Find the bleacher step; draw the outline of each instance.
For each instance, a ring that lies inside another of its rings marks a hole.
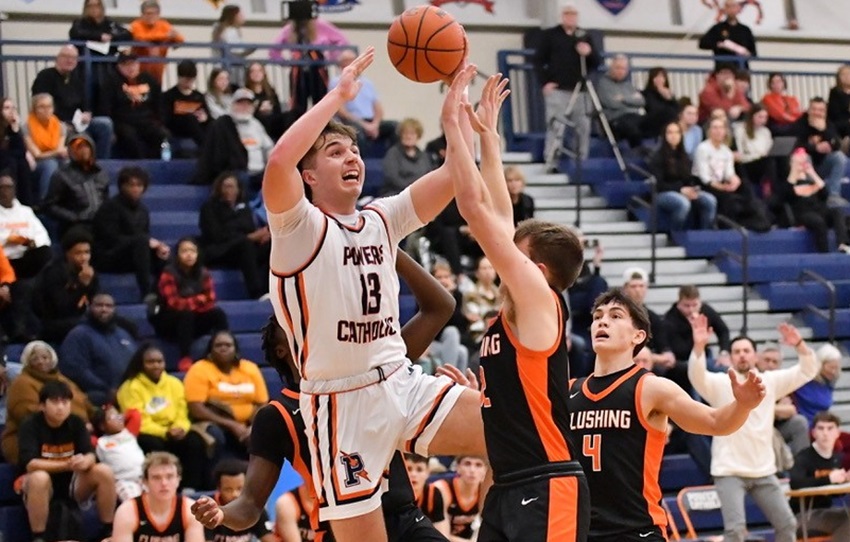
[[[591,223],[624,222],[628,219],[626,210],[612,209],[583,209],[581,213],[581,218],[582,224]],[[540,210],[535,213],[535,217],[544,220],[548,220],[563,224],[574,224],[576,221],[576,210],[562,210]]]
[[[652,288],[660,287],[679,286],[690,284],[700,286],[725,284],[726,280],[726,276],[722,273],[718,272],[693,272],[687,273],[656,275],[656,281]],[[622,279],[622,273],[609,273],[604,265],[602,268],[604,278],[608,281],[609,285],[619,284]],[[670,271],[665,263],[663,272],[667,273]]]
[[[577,195],[580,191],[582,198],[589,197],[594,197],[593,191],[589,185],[580,185],[582,186],[564,184],[554,185],[547,184],[541,185],[531,183],[527,183],[525,192],[536,200],[539,199],[560,197],[571,198],[577,198]]]
[[[742,314],[743,310],[743,305],[739,298],[738,300],[726,300],[710,301],[709,304],[725,318],[727,315]],[[768,303],[764,300],[755,299],[757,300],[749,300],[748,305],[748,313],[752,316],[754,314],[766,312],[768,309]],[[654,311],[663,315],[672,305],[674,301],[660,301],[647,303],[647,306]]]
[[[604,255],[604,262],[608,262],[622,260],[628,261],[639,260],[648,260],[651,256],[651,248],[633,248],[625,247],[621,248],[606,248]],[[660,260],[680,259],[684,258],[684,249],[676,246],[659,246],[656,250],[656,258]]]
[[[656,265],[656,282],[660,283],[662,278],[670,275],[704,273],[716,272],[717,268],[705,260],[697,259],[687,259],[689,260],[672,261],[664,262],[663,269],[663,275],[660,275],[661,270]],[[639,267],[649,273],[650,269],[650,260],[631,260],[629,261],[616,261],[610,262],[606,261],[602,267],[602,273],[610,283],[608,284],[619,283],[624,272],[628,269],[634,267]],[[633,221],[628,224],[635,224]],[[654,288],[654,284],[649,287]]]
[[[578,208],[578,199],[567,197],[549,197],[547,198],[535,198],[535,206],[537,211],[545,210],[574,209]],[[603,209],[607,208],[607,202],[602,198],[594,196],[590,197],[582,198],[581,205],[583,210],[594,209]]]

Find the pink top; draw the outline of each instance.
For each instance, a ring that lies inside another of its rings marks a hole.
[[[338,27],[331,23],[320,18],[315,19],[316,29],[316,39],[311,43],[315,45],[350,45],[350,43]],[[291,22],[283,27],[274,42],[276,44],[288,44],[294,28]],[[282,60],[282,53],[281,49],[272,48],[269,53],[270,58],[274,60]],[[336,54],[334,53],[332,60],[335,60]]]

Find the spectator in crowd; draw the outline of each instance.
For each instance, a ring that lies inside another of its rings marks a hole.
[[[777,188],[777,200],[790,210],[792,225],[804,227],[811,232],[816,249],[820,252],[829,252],[828,232],[830,228],[834,231],[839,251],[850,254],[850,242],[842,208],[829,206],[828,187],[813,165],[805,149],[799,148],[792,153],[787,183],[781,183]]]
[[[470,292],[464,294],[463,301],[463,313],[470,322],[469,329],[473,342],[477,346],[487,329],[489,320],[498,313],[502,302],[502,298],[498,283],[498,277],[490,261],[486,256],[482,256],[477,262],[474,275],[475,277],[474,286]]]
[[[340,121],[357,128],[357,143],[362,155],[382,157],[387,149],[396,142],[397,122],[384,119],[384,109],[378,97],[377,90],[372,80],[362,75],[359,80],[361,86],[355,98],[347,103],[338,110],[337,115]],[[347,49],[339,52],[338,63],[340,72],[356,58],[356,52]],[[339,81],[339,75],[335,75],[330,81],[328,86],[329,90],[335,89]]]
[[[162,124],[160,116],[162,99],[161,85],[148,73],[142,72],[136,55],[128,53],[120,53],[115,69],[104,85],[102,95],[105,113],[113,119],[117,144],[123,157],[132,159],[149,158],[160,158],[162,143],[167,140],[169,134]]]
[[[774,426],[781,436],[783,441],[787,444],[792,455],[795,455],[809,446],[810,442],[810,433],[808,420],[798,412],[790,394],[782,397],[777,398],[774,409],[774,415],[775,419]],[[759,349],[756,367],[761,373],[779,369],[782,364],[782,355],[779,345],[775,343],[766,343]]]
[[[679,123],[682,129],[683,137],[683,143],[686,152],[692,160],[697,147],[704,140],[704,135],[702,127],[698,121],[698,111],[697,107],[689,102],[682,105],[679,114]],[[666,137],[666,128],[665,133],[661,135]]]
[[[0,172],[7,173],[20,184],[19,195],[22,202],[27,205],[33,205],[37,203],[35,191],[32,185],[31,172],[35,165],[34,159],[28,154],[22,131],[22,123],[16,106],[10,98],[2,98],[2,114],[0,114]]]
[[[256,48],[239,47],[243,42],[241,30],[246,21],[239,5],[229,4],[224,6],[218,21],[213,27],[212,33],[213,51],[213,56],[222,58],[223,65],[228,67],[227,70],[231,81],[237,85],[243,85],[244,65],[244,58],[255,52]]]
[[[418,146],[424,131],[422,124],[418,119],[407,117],[398,124],[398,142],[388,149],[382,161],[384,177],[384,183],[381,189],[381,196],[388,196],[397,195],[416,180],[426,174],[434,168],[429,155]]]
[[[159,336],[177,341],[181,358],[178,364],[178,370],[187,371],[192,362],[189,353],[192,341],[210,332],[228,328],[227,316],[222,309],[216,306],[216,296],[211,275],[199,258],[198,244],[191,238],[182,238],[177,243],[173,262],[165,267],[158,281],[158,308],[152,316],[152,322]]]
[[[152,42],[154,45],[144,46],[134,46],[131,50],[132,54],[142,57],[165,57],[171,45],[184,43],[185,39],[167,20],[160,18],[161,12],[160,5],[157,0],[143,0],[140,5],[141,16],[131,23],[129,29],[135,42]],[[141,71],[150,74],[155,82],[160,86],[162,85],[162,78],[165,66],[164,62],[146,62],[140,67]]]
[[[668,73],[664,67],[654,67],[648,71],[646,86],[642,92],[645,102],[645,108],[644,133],[652,137],[659,135],[663,135],[662,131],[667,124],[678,119],[680,107],[678,102],[670,87]]]
[[[712,26],[699,40],[699,48],[703,50],[712,50],[715,57],[715,67],[719,68],[725,65],[738,66],[747,69],[748,64],[746,59],[757,56],[756,43],[754,36],[750,28],[739,21],[738,16],[741,10],[741,2],[734,0],[725,0],[724,7],[725,19]],[[743,58],[736,60],[716,59],[728,56],[737,56]]]
[[[761,105],[755,104],[746,115],[744,123],[737,123],[733,125],[733,131],[736,150],[734,155],[742,176],[754,189],[761,186],[763,181],[767,180],[773,188],[777,180],[776,162],[770,154],[773,144],[773,137],[770,130],[767,126],[769,117],[767,112]]]
[[[230,114],[235,87],[232,83],[230,74],[222,68],[214,68],[210,73],[207,84],[207,91],[205,95],[206,106],[212,119],[217,119],[222,116]]]
[[[811,446],[795,455],[793,468],[790,473],[790,489],[821,487],[850,482],[850,475],[842,467],[843,453],[834,451],[840,435],[840,418],[827,411],[817,413],[813,421],[812,432],[813,441]],[[792,498],[791,506],[800,523],[805,522],[809,533],[815,532],[827,535],[833,540],[850,540],[850,516],[843,507],[834,507],[832,495],[812,497],[803,511],[800,510],[799,499]]]
[[[90,231],[95,214],[108,197],[109,175],[96,161],[96,153],[93,141],[85,134],[80,134],[73,137],[69,143],[70,161],[58,169],[52,177],[44,201],[44,206],[47,213],[57,221],[60,235],[73,227],[82,227]]]
[[[801,117],[802,113],[798,98],[787,93],[787,82],[784,75],[777,72],[768,74],[768,91],[764,96],[761,103],[768,113],[769,117],[768,125],[774,136],[785,136],[792,135],[794,123]]]
[[[127,42],[132,40],[132,35],[129,30],[106,16],[103,0],[84,0],[82,17],[74,20],[69,32],[69,38],[73,41],[95,42],[98,46],[94,47],[88,47],[88,53],[95,57],[114,56],[118,50],[114,42]],[[93,66],[93,86],[96,94],[92,97],[92,104],[100,104],[99,88],[108,77],[111,67],[109,62],[95,62]],[[77,48],[80,54],[84,53],[85,47],[81,45]]]
[[[504,174],[513,210],[513,219],[515,225],[524,220],[529,219],[534,217],[535,209],[535,202],[533,198],[525,192],[526,183],[526,179],[524,174],[520,168],[516,166],[507,166],[504,170]]]
[[[54,66],[43,69],[37,75],[31,86],[33,96],[44,93],[50,94],[53,98],[55,114],[65,125],[69,133],[75,133],[78,125],[95,141],[99,159],[110,159],[113,133],[113,120],[106,116],[95,116],[92,112],[92,96],[88,96],[83,70],[78,68],[79,53],[76,47],[69,44],[61,47],[57,55]],[[77,122],[75,127],[75,117],[77,117]]]
[[[463,540],[474,540],[480,524],[480,514],[484,504],[481,500],[482,487],[488,468],[485,459],[477,456],[460,456],[455,458],[456,472],[455,477],[439,480],[435,485],[441,493],[444,504],[444,516],[449,525],[449,541],[454,542],[459,542]]]
[[[97,211],[93,220],[94,243],[93,258],[96,267],[103,272],[120,273],[134,273],[141,298],[144,298],[153,292],[151,280],[152,273],[158,275],[164,266],[170,255],[170,247],[162,241],[152,237],[150,233],[150,214],[148,208],[142,201],[142,197],[148,187],[150,180],[147,171],[137,166],[131,166],[120,169],[117,180],[118,194],[105,202]]]
[[[25,280],[34,278],[49,262],[52,257],[51,241],[45,227],[35,214],[32,208],[21,203],[16,197],[16,182],[7,172],[0,172],[0,243],[13,268],[18,279]]]
[[[750,96],[751,88],[751,77],[749,72],[743,68],[736,71],[735,78],[735,82],[736,86],[740,92],[745,98],[748,104],[752,107],[753,101]]]
[[[829,191],[828,203],[832,206],[846,205],[847,201],[840,196],[841,182],[844,175],[847,156],[840,150],[841,142],[837,128],[827,119],[827,104],[821,97],[815,97],[810,100],[808,109],[805,115],[800,118],[795,125],[794,133],[797,138],[797,146],[805,148],[812,160],[816,172],[825,181]]]
[[[676,358],[670,347],[664,318],[653,311],[646,304],[646,297],[648,292],[649,280],[648,272],[639,267],[630,267],[623,272],[623,292],[636,303],[643,307],[648,314],[650,326],[650,337],[646,346],[651,356],[649,371],[655,365],[665,369],[675,366]]]
[[[31,178],[38,184],[32,195],[37,196],[39,200],[43,199],[47,191],[53,174],[60,166],[68,156],[68,149],[66,145],[67,131],[65,126],[54,113],[53,99],[50,94],[43,93],[33,96],[31,104],[31,111],[26,122],[23,126],[23,135],[27,150],[35,159],[36,165]]]
[[[744,114],[749,111],[751,105],[747,98],[736,84],[736,69],[727,65],[719,65],[706,81],[706,85],[699,94],[699,122],[707,122],[712,111],[716,109],[722,109],[731,121],[742,120]]]
[[[26,342],[35,338],[34,330],[38,326],[31,311],[31,286],[28,282],[17,279],[14,269],[1,247],[0,249],[0,344],[5,344],[9,342]]]
[[[404,457],[407,470],[416,503],[419,508],[442,535],[448,538],[450,534],[448,522],[445,515],[445,507],[442,496],[442,492],[437,489],[436,482],[428,482],[431,473],[429,458],[411,453],[406,453]]]
[[[177,67],[177,84],[162,95],[162,117],[164,125],[173,137],[192,140],[198,148],[202,147],[210,116],[207,109],[205,96],[196,89],[197,67],[192,60],[182,60]]]
[[[92,403],[102,405],[114,403],[116,393],[131,356],[136,348],[136,342],[131,334],[116,323],[114,298],[105,292],[93,295],[85,320],[73,328],[65,338],[60,347],[59,369],[87,393]]]
[[[306,65],[293,65],[290,70],[289,79],[290,98],[289,109],[293,121],[298,119],[308,108],[311,103],[315,104],[327,93],[329,76],[327,65],[323,64],[324,60],[333,61],[338,60],[337,51],[325,49],[329,47],[340,47],[349,45],[349,41],[338,27],[320,17],[303,19],[290,19],[283,27],[273,43],[281,46],[285,45],[317,46],[317,48],[290,50],[289,57],[293,60],[303,60],[312,62]],[[269,52],[269,57],[274,61],[281,61],[283,47],[273,47]]]
[[[604,255],[604,249],[598,239],[587,239],[581,231],[575,230],[585,250],[585,260],[578,277],[573,285],[567,291],[562,293],[566,298],[571,317],[567,321],[566,337],[569,354],[569,366],[571,378],[577,378],[589,375],[593,370],[593,360],[589,359],[587,346],[590,342],[590,329],[592,321],[592,307],[596,298],[608,289],[608,284],[601,272],[601,266]],[[593,255],[588,257],[591,250]]]
[[[681,231],[687,229],[690,223],[702,229],[712,229],[715,220],[717,209],[717,200],[714,195],[701,189],[701,181],[692,174],[693,165],[683,143],[682,126],[677,122],[671,122],[666,125],[661,144],[650,159],[649,168],[657,183],[657,206],[668,218],[670,231]]]
[[[613,56],[607,73],[598,80],[597,87],[600,101],[604,112],[610,124],[615,137],[625,139],[632,149],[639,149],[646,155],[646,149],[641,149],[643,139],[647,134],[645,122],[645,99],[643,94],[633,85],[629,76],[628,58],[622,54]]]
[[[665,315],[664,319],[670,348],[676,359],[676,364],[666,372],[665,376],[671,379],[687,391],[691,392],[691,387],[688,377],[688,363],[693,347],[693,333],[690,320],[700,314],[707,318],[710,328],[716,336],[720,351],[718,357],[711,362],[713,357],[711,351],[707,350],[706,355],[709,360],[709,364],[715,367],[730,367],[730,334],[729,329],[720,314],[707,303],[702,302],[698,288],[693,285],[684,285],[679,289],[677,302],[672,305]]]
[[[70,330],[82,321],[89,304],[99,289],[99,280],[94,268],[90,265],[92,239],[89,233],[81,228],[71,228],[61,239],[62,253],[43,269],[37,278],[33,292],[34,308],[42,323],[41,338],[48,342],[61,343]]]
[[[745,513],[745,495],[750,494],[775,529],[777,541],[792,542],[796,539],[796,521],[777,477],[773,444],[774,406],[778,398],[788,394],[814,377],[818,370],[818,362],[813,351],[808,347],[797,329],[783,322],[779,327],[783,343],[795,348],[800,360],[795,366],[760,374],[766,393],[760,404],[752,410],[746,422],[738,431],[726,436],[715,436],[712,441],[711,458],[711,471],[721,506],[725,540],[744,540],[747,532]],[[695,391],[713,407],[725,405],[733,400],[729,374],[707,372],[706,355],[696,352],[689,359],[688,375]],[[740,381],[754,368],[757,359],[754,342],[746,336],[734,339],[731,348],[733,377]]]
[[[441,131],[441,135],[433,139],[426,143],[425,150],[431,158],[435,168],[441,166],[445,161],[445,157],[447,145],[445,134]]]
[[[245,201],[239,181],[232,172],[223,172],[213,183],[210,196],[201,207],[199,217],[199,228],[201,232],[200,245],[206,264],[211,267],[237,267],[241,270],[249,296],[257,300],[268,292],[268,265],[270,254],[270,232],[268,226],[258,226],[251,208]]]
[[[266,384],[258,367],[253,361],[241,358],[235,337],[228,331],[218,331],[213,333],[208,345],[207,358],[199,360],[192,365],[184,379],[189,413],[193,422],[210,422],[208,431],[216,436],[216,440],[222,448],[240,457],[246,455],[253,417],[257,410],[269,400]]]
[[[111,403],[95,410],[92,419],[92,424],[97,440],[95,451],[98,460],[110,468],[115,478],[116,493],[120,502],[135,498],[142,494],[142,467],[145,456],[139,444],[136,436],[127,429],[124,416]]]
[[[83,391],[58,369],[58,357],[54,348],[45,342],[37,340],[27,343],[20,356],[22,367],[21,373],[12,381],[7,391],[7,417],[0,441],[3,456],[8,463],[17,464],[19,456],[18,431],[21,424],[28,416],[39,411],[39,393],[47,381],[60,381],[65,383],[71,391],[71,412],[87,423],[94,408]]]
[[[583,159],[588,158],[591,124],[589,113],[592,107],[583,85],[579,87],[585,76],[594,72],[601,62],[601,57],[594,47],[587,32],[578,26],[579,13],[575,3],[561,1],[560,24],[544,30],[534,57],[534,62],[544,97],[547,127],[554,119],[561,116],[565,113],[574,91],[580,92],[570,115],[570,121],[575,127],[576,142],[571,148],[576,149],[579,156]],[[544,156],[548,156],[562,142],[556,141],[554,130],[547,130]]]
[[[18,465],[25,473],[20,483],[33,541],[40,542],[47,540],[45,534],[48,524],[51,501],[71,499],[80,505],[92,499],[96,501],[98,516],[103,525],[98,539],[112,535],[112,525],[116,499],[114,475],[106,464],[98,464],[92,449],[91,437],[84,420],[71,412],[72,390],[63,381],[51,380],[44,384],[39,393],[40,411],[32,415],[22,422],[18,435],[20,451]]]
[[[201,491],[209,488],[208,473],[211,468],[205,434],[191,428],[183,382],[178,378],[166,372],[165,356],[158,347],[148,342],[138,347],[130,359],[117,392],[117,401],[123,412],[133,409],[141,413],[141,427],[137,438],[139,445],[145,453],[167,451],[177,456],[185,466],[183,474],[183,485]]]
[[[213,497],[219,506],[224,506],[233,501],[240,496],[244,488],[247,469],[247,462],[234,459],[224,459],[216,466],[212,476],[215,482],[216,492]],[[207,541],[230,540],[256,540],[260,542],[276,542],[277,538],[268,527],[271,522],[264,508],[260,513],[260,517],[251,528],[240,531],[235,531],[223,525],[218,526],[214,529],[205,529],[205,537]]]
[[[132,500],[123,502],[115,512],[115,522],[112,539],[116,542],[135,540],[178,540],[184,542],[204,542],[203,526],[192,515],[190,508],[194,501],[178,493],[182,471],[181,463],[176,456],[167,452],[153,452],[146,457],[142,467],[145,491],[142,495]]]
[[[842,358],[841,353],[834,345],[826,344],[817,349],[817,357],[820,364],[820,370],[814,378],[793,392],[792,397],[798,411],[807,421],[810,428],[815,429],[815,421],[817,413],[827,411],[833,406],[833,394],[838,380],[841,374],[841,364]]]
[[[850,137],[850,64],[844,64],[837,69],[836,75],[835,86],[831,88],[828,97],[828,105],[827,118],[835,127],[841,139]],[[849,147],[845,146],[845,150]]]
[[[261,123],[271,138],[276,141],[282,134],[286,127],[286,118],[282,110],[280,100],[274,88],[268,79],[265,67],[261,62],[252,62],[247,66],[245,87],[254,94],[255,111],[254,115]]]
[[[440,365],[451,364],[463,371],[468,367],[470,348],[474,347],[469,331],[470,323],[463,311],[463,294],[458,288],[456,277],[447,261],[440,259],[435,262],[431,271],[432,275],[452,296],[455,302],[454,310],[452,315],[438,334],[428,349],[430,355],[434,356]]]
[[[463,274],[464,270],[472,267],[472,262],[484,255],[475,239],[470,234],[466,221],[460,215],[456,204],[453,199],[442,212],[430,223],[426,227],[425,233],[430,243],[431,250],[445,258],[449,263],[454,273],[460,278]]]
[[[708,139],[698,146],[694,157],[693,174],[699,178],[704,188],[717,199],[717,212],[749,229],[759,232],[768,231],[771,226],[761,202],[756,199],[750,184],[735,173],[734,164],[734,154],[726,143],[728,131],[728,122],[724,119],[713,119],[709,125]]]

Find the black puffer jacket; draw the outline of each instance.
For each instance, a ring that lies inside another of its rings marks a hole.
[[[90,166],[86,167],[72,160],[61,166],[52,176],[47,194],[44,201],[44,207],[48,213],[59,221],[65,230],[73,224],[87,225],[91,223],[98,209],[108,197],[109,178],[107,172],[93,162]],[[75,140],[83,138],[91,145],[93,157],[95,150],[95,146],[92,140],[84,133],[73,137],[69,143],[69,148]]]

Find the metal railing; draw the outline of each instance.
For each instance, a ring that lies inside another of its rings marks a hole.
[[[648,209],[649,213],[649,223],[651,238],[650,267],[649,280],[650,284],[655,284],[656,280],[657,249],[658,217],[657,192],[657,178],[647,170],[634,163],[629,163],[628,167],[640,175],[644,177],[644,182],[650,185],[650,198],[649,202],[636,195],[631,198],[631,202],[636,206]]]
[[[805,268],[800,274],[797,281],[801,285],[805,283],[807,279],[811,280],[819,284],[825,288],[829,295],[829,308],[827,312],[817,307],[813,304],[806,304],[806,310],[812,312],[828,321],[828,339],[831,344],[835,344],[836,330],[836,322],[835,317],[837,301],[837,294],[835,286],[832,282],[814,271]]]
[[[721,250],[719,254],[722,257],[727,257],[741,263],[742,269],[742,296],[741,294],[743,316],[741,334],[746,335],[748,328],[748,304],[749,282],[749,245],[750,235],[747,229],[733,220],[724,215],[718,214],[716,218],[717,222],[730,228],[738,232],[741,237],[741,253],[739,254],[727,249]]]

